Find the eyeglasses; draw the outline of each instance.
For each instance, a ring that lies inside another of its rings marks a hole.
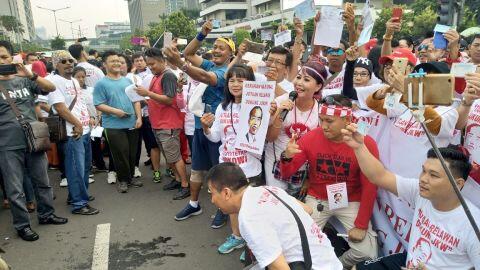
[[[427,50],[428,49],[428,45],[424,44],[423,44],[418,47],[418,51]]]
[[[358,77],[356,76],[364,77],[364,78],[369,76],[369,73],[362,73],[364,72],[360,73],[355,73],[354,71],[353,76],[354,77]]]
[[[280,60],[276,59],[268,59],[267,58],[266,63],[270,65],[274,63],[275,65],[280,64],[286,66],[286,63],[280,62]]]
[[[326,54],[329,55],[334,55],[341,56],[343,55],[345,51],[343,49],[339,48],[335,49],[333,48],[329,48],[326,50]]]
[[[72,63],[74,63],[74,60],[72,59],[63,59],[59,62],[62,64],[66,64],[67,62],[71,64]]]

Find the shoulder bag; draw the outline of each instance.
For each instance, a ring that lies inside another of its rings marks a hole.
[[[48,126],[50,134],[50,140],[53,142],[62,142],[67,140],[66,120],[65,120],[57,114],[58,115],[53,115],[53,104],[50,110],[49,115],[45,120],[45,121]],[[73,100],[68,108],[71,112],[74,107],[76,103],[78,95],[79,94],[76,94]],[[72,81],[76,93],[77,93],[77,88],[76,90],[75,82]]]
[[[32,153],[37,152],[43,152],[49,150],[51,146],[48,126],[44,122],[36,121],[28,122],[21,113],[16,105],[14,100],[10,96],[7,90],[2,86],[0,86],[0,91],[2,92],[14,113],[25,135],[27,143],[27,148],[28,152]]]

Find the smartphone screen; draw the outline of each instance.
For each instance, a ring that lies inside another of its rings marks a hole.
[[[0,75],[12,75],[17,73],[17,70],[15,64],[3,64],[1,65],[0,66]]]
[[[205,113],[212,113],[212,109],[211,105],[207,104],[205,106]]]
[[[393,8],[392,14],[392,18],[397,18],[399,19],[395,21],[399,22],[402,18],[403,14],[403,9],[399,7],[394,7],[396,8]]]
[[[404,58],[395,58],[392,66],[395,68],[397,72],[401,74],[406,75],[406,71],[408,63],[408,59]]]
[[[164,48],[165,48],[172,45],[173,35],[171,32],[165,32],[164,35]]]

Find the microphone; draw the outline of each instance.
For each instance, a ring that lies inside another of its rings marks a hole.
[[[289,93],[289,99],[293,102],[295,101],[298,96],[298,93],[295,91],[293,91]],[[282,121],[284,121],[289,111],[287,109],[283,109],[281,113],[280,114],[280,119],[281,117]]]

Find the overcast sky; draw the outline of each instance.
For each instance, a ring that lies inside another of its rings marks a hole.
[[[65,38],[71,38],[72,32],[70,29],[70,23],[63,22],[58,19],[73,21],[83,19],[79,22],[73,23],[73,27],[78,30],[79,23],[85,36],[88,37],[95,37],[95,25],[107,22],[122,22],[129,21],[128,8],[127,1],[123,0],[65,0],[61,1],[55,0],[31,0],[32,9],[35,27],[44,26],[47,30],[47,36],[55,36],[56,34],[53,12],[37,8],[39,6],[51,9],[56,9],[71,6],[68,9],[57,12],[57,21],[59,34]],[[74,31],[75,38],[79,31]]]

